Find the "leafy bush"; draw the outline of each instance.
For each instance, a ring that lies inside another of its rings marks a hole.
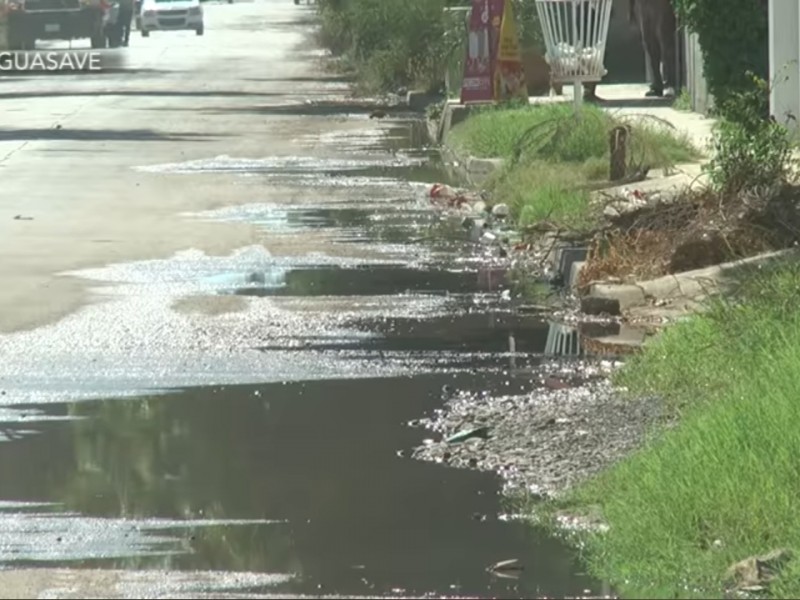
[[[753,72],[763,78],[767,78],[768,62],[768,16],[766,0],[672,0],[676,11],[691,31],[698,34],[703,56],[704,72],[709,88],[718,106],[725,104],[731,95],[749,89],[751,83],[746,73]]]
[[[392,90],[401,85],[416,84],[426,88],[436,88],[444,71],[445,37],[444,0],[407,0],[403,2],[388,2],[384,0],[319,0],[318,9],[321,17],[320,38],[323,44],[336,54],[346,57],[358,70],[362,82],[369,90]]]
[[[768,111],[769,88],[767,82],[751,74],[752,83],[749,89],[731,94],[721,109],[722,115],[714,133],[714,154],[708,166],[711,181],[717,189],[726,194],[778,191],[787,181],[792,169],[792,144],[788,131],[773,119],[766,119],[762,116]]]

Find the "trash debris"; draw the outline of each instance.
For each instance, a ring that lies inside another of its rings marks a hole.
[[[501,219],[507,218],[510,214],[510,209],[508,205],[504,203],[498,203],[492,207],[491,214],[495,217]]]
[[[487,571],[495,575],[503,577],[510,577],[517,578],[524,569],[518,559],[507,559],[494,564],[487,568]]]
[[[757,592],[765,591],[770,585],[785,569],[787,565],[794,557],[792,551],[785,549],[778,549],[763,555],[750,557],[731,566],[726,573],[725,578],[730,588],[740,591]]]
[[[446,443],[459,443],[473,438],[488,439],[490,427],[486,426],[480,426],[478,427],[456,433],[445,439]]]

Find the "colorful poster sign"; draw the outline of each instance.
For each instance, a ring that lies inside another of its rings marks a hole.
[[[490,0],[473,0],[469,24],[468,39],[461,93],[461,103],[490,102],[493,98],[493,58],[491,34],[491,10]]]
[[[513,12],[512,0],[505,0],[505,5],[502,17],[497,54],[497,60],[494,72],[494,97],[496,101],[503,101],[515,98],[527,99],[527,88],[524,71],[521,59],[521,53],[518,34]]]
[[[473,0],[469,24],[469,32],[461,94],[461,104],[486,103],[509,97],[515,97],[527,93],[521,61],[517,31],[510,0]]]

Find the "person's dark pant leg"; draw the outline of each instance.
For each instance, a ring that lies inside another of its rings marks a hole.
[[[584,5],[585,14],[584,15],[584,24],[585,28],[583,41],[590,45],[594,44],[597,40],[595,38],[596,28],[598,24],[599,15],[597,9],[590,5]],[[596,91],[598,82],[584,82],[583,87],[583,95],[586,100],[597,100]]]
[[[124,45],[128,45],[130,37],[131,28],[133,16],[133,9],[120,7],[118,18],[120,22],[121,40]]]
[[[665,87],[677,90],[678,79],[677,74],[677,57],[676,46],[677,20],[673,9],[670,0],[657,0],[655,4],[659,5],[658,34],[659,43],[661,48],[661,54],[664,83]]]
[[[654,13],[652,3],[650,2],[644,4],[640,3],[639,12],[639,19],[643,45],[648,55],[652,76],[651,86],[648,95],[655,95],[659,96],[663,94],[664,86],[661,69],[662,57],[662,53],[658,28],[658,22]]]

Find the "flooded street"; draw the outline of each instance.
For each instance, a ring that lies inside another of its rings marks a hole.
[[[533,372],[554,341],[550,323],[513,312],[507,299],[509,261],[485,257],[460,228],[431,211],[426,195],[430,183],[448,179],[414,115],[397,109],[384,120],[369,119],[370,106],[347,99],[347,85],[321,70],[312,42],[311,9],[279,0],[207,5],[208,36],[167,34],[131,43],[128,72],[1,81],[0,175],[4,179],[0,205],[0,273],[5,282],[0,304],[0,597],[538,597],[597,595],[602,589],[564,545],[504,515],[515,511],[501,500],[499,477],[486,473],[413,460],[410,453],[432,435],[412,423],[435,412],[453,393],[521,394],[538,384]],[[489,574],[486,567],[514,557],[526,567],[512,578]]]

